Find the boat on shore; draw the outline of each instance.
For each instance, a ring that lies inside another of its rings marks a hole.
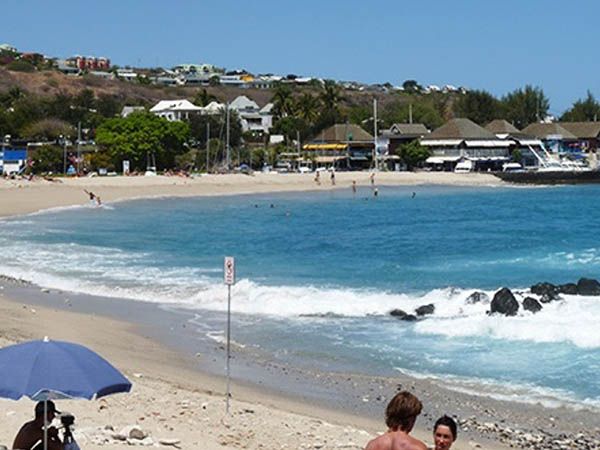
[[[494,173],[495,176],[507,182],[525,184],[577,184],[600,183],[600,171],[595,163],[595,169],[578,161],[574,161],[567,158],[561,159],[557,156],[550,154],[542,144],[540,151],[536,150],[531,146],[528,147],[532,154],[537,158],[539,165],[534,168],[527,169],[516,167],[520,165],[516,163],[506,163],[503,171]]]

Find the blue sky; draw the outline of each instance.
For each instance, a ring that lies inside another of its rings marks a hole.
[[[47,55],[65,57],[77,54],[107,56],[114,64],[169,67],[181,63],[211,63],[229,69],[244,68],[252,72],[307,75],[344,80],[400,84],[407,79],[416,79],[422,84],[452,84],[487,90],[498,96],[528,84],[542,87],[551,100],[551,112],[558,115],[589,90],[600,98],[600,59],[598,55],[600,2],[589,0],[558,1],[554,0],[424,0],[420,1],[252,0],[160,0],[2,0],[2,19],[0,42],[12,44],[22,51],[38,51]]]

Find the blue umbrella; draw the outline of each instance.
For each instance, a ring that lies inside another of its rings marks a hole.
[[[25,395],[35,401],[41,400],[75,398],[93,399],[120,392],[129,392],[132,384],[116,369],[102,357],[85,347],[77,344],[60,341],[51,341],[47,339],[13,345],[0,349],[0,396],[17,400]]]
[[[44,401],[52,399],[66,399],[81,398],[90,399],[99,398],[110,394],[130,391],[132,385],[122,374],[103,358],[86,347],[72,343],[60,341],[51,341],[46,337],[44,340],[32,341],[10,346],[0,349],[0,396],[16,400],[26,396],[36,401]],[[47,427],[44,427],[44,445],[46,448],[46,437]]]

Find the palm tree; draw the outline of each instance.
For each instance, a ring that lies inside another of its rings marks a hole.
[[[295,111],[297,116],[302,119],[309,124],[313,124],[317,120],[319,116],[321,103],[319,98],[309,93],[303,93],[297,100],[295,106]]]
[[[213,101],[214,101],[218,100],[216,96],[212,94],[209,94],[205,88],[202,89],[197,92],[193,103],[199,106],[204,107],[206,106]]]
[[[274,94],[271,100],[273,104],[273,110],[275,118],[281,118],[285,117],[289,115],[293,115],[294,103],[293,94],[291,89],[288,85],[282,84],[278,84],[275,89]]]
[[[342,94],[339,85],[333,80],[325,80],[323,85],[323,89],[320,95],[321,100],[325,111],[332,113],[332,112],[337,113],[339,104],[344,98]]]

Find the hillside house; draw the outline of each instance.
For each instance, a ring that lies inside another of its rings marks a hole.
[[[202,114],[203,108],[197,106],[186,100],[161,100],[149,110],[159,117],[163,117],[170,121],[178,121],[188,119],[195,114]]]

